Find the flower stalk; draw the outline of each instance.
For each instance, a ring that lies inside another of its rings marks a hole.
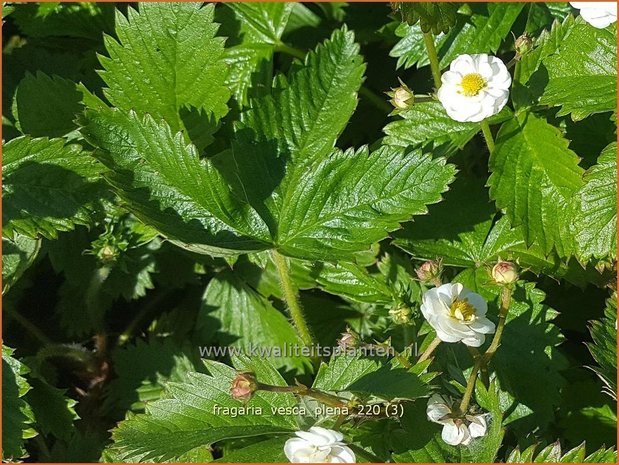
[[[494,152],[495,146],[494,138],[493,138],[488,121],[485,119],[480,122],[482,132],[484,136],[486,143],[490,153],[491,154]]]
[[[418,363],[427,360],[433,352],[439,345],[442,342],[440,338],[437,336],[430,344],[422,354],[418,360]]]
[[[441,85],[441,76],[438,57],[434,42],[434,35],[430,32],[423,32],[423,38],[424,42],[428,55],[433,78],[435,87],[438,91]]]

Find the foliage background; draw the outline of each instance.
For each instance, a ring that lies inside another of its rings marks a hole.
[[[502,4],[445,4],[446,11],[421,14],[422,22],[410,26],[386,4],[335,3],[313,4],[220,4],[200,9],[167,4],[133,12],[134,4],[3,4],[3,344],[3,458],[36,461],[158,460],[203,461],[281,460],[282,435],[242,438],[199,414],[179,436],[146,428],[137,414],[148,404],[154,417],[174,423],[179,400],[203,412],[226,397],[197,400],[203,393],[227,392],[232,371],[223,365],[200,362],[199,345],[276,345],[299,340],[287,317],[275,269],[267,253],[271,237],[255,228],[250,212],[242,219],[256,240],[246,248],[254,253],[215,258],[204,253],[205,223],[188,228],[166,209],[203,219],[203,212],[181,199],[199,196],[207,178],[199,179],[196,153],[225,173],[227,151],[285,154],[295,158],[326,153],[334,142],[343,150],[369,145],[372,155],[390,163],[356,167],[387,187],[392,176],[404,185],[428,176],[431,187],[396,208],[362,212],[372,218],[372,228],[351,219],[346,234],[288,241],[279,251],[296,258],[289,263],[312,329],[322,344],[331,345],[348,325],[368,340],[391,341],[399,351],[412,337],[428,344],[418,311],[422,288],[413,271],[425,259],[444,257],[446,279],[456,278],[489,299],[496,313],[497,290],[488,283],[488,267],[499,258],[518,260],[525,269],[501,349],[493,363],[498,382],[477,391],[478,404],[503,416],[504,438],[498,424],[480,451],[447,448],[436,440],[437,428],[425,421],[425,401],[412,402],[401,421],[364,421],[349,431],[355,442],[385,461],[556,460],[573,448],[564,461],[584,460],[583,440],[591,461],[615,461],[616,427],[616,392],[616,145],[616,26],[600,32],[586,26],[566,3]],[[384,93],[403,80],[419,95],[432,92],[432,79],[421,37],[427,23],[434,26],[442,69],[460,53],[493,52],[508,62],[514,55],[514,38],[528,31],[534,38],[534,49],[520,61],[509,109],[492,119],[498,149],[490,156],[476,125],[451,122],[437,103],[420,104],[395,116]],[[146,145],[168,144],[182,162],[170,167],[153,155],[151,166],[134,171],[136,160],[92,155],[94,148],[114,147],[124,140],[144,140]],[[234,360],[235,367],[250,366],[274,384],[313,380],[310,361],[290,358],[263,363]],[[472,361],[462,347],[443,345],[436,356],[443,389],[459,393]],[[260,166],[249,165],[240,182],[260,198],[266,177],[257,175]],[[392,322],[389,310],[404,305],[413,309],[413,333]],[[331,78],[330,92],[322,108],[314,112],[316,80]],[[297,429],[290,417],[268,419],[265,434]],[[299,57],[330,39],[309,63],[305,75]],[[157,191],[162,172],[172,186],[192,186],[181,195],[173,189]],[[295,233],[299,218],[281,215],[278,225]],[[395,170],[413,160],[427,171],[423,175]],[[358,367],[332,365],[328,369],[355,378]],[[193,152],[171,136],[177,129],[197,148]],[[252,130],[285,146],[260,146]],[[263,402],[293,405],[292,396],[266,397]],[[367,152],[344,152],[340,159],[358,162]],[[324,119],[311,131],[305,126],[316,114]],[[151,195],[163,203],[154,207],[143,199]],[[432,15],[438,15],[453,26],[449,30]],[[317,387],[334,388],[318,376]],[[303,174],[319,168],[309,164]]]

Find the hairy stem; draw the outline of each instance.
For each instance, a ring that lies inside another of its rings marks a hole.
[[[301,339],[306,346],[311,347],[314,345],[313,338],[306,321],[296,288],[291,278],[286,258],[273,249],[271,254],[276,266],[279,276],[282,291],[294,324]]]
[[[513,290],[510,286],[503,286],[501,293],[501,305],[499,313],[499,320],[492,342],[483,356],[476,358],[474,366],[469,377],[463,398],[460,405],[460,411],[463,415],[468,408],[472,395],[479,370],[483,367],[485,368],[496,351],[499,347],[505,325],[506,318],[511,302],[511,297]]]
[[[434,35],[430,32],[423,32],[423,38],[424,42],[428,55],[434,83],[436,90],[440,89],[441,83],[441,76],[438,57],[434,42]]]
[[[341,398],[321,391],[316,390],[300,384],[295,386],[276,386],[263,384],[259,383],[257,389],[272,392],[292,393],[297,395],[310,397],[322,403],[333,407],[344,408],[348,406],[346,399]]]
[[[438,346],[442,341],[439,337],[435,337],[435,338],[426,349],[422,354],[418,360],[418,363],[428,359],[433,352]]]
[[[495,144],[490,128],[488,121],[485,119],[480,123],[483,134],[488,148],[490,153],[492,154],[493,153],[495,148]]]

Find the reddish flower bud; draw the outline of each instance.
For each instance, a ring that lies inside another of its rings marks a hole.
[[[357,347],[359,340],[359,336],[353,331],[347,327],[346,332],[342,333],[341,337],[337,342],[339,347],[343,349]]]
[[[239,372],[232,382],[230,392],[231,397],[237,400],[248,401],[252,396],[258,387],[258,382],[253,372]]]
[[[517,267],[513,263],[505,261],[498,261],[492,270],[492,277],[497,284],[511,284],[515,283],[518,279]]]
[[[435,283],[440,280],[440,278],[442,271],[442,259],[435,260],[429,260],[423,263],[422,265],[415,269],[415,271],[420,281],[427,284],[431,283]]]

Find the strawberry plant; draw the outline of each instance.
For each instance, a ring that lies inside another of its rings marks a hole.
[[[617,58],[616,4],[599,3],[174,3],[8,3],[3,3],[3,268],[2,440],[3,460],[39,462],[616,462]]]

